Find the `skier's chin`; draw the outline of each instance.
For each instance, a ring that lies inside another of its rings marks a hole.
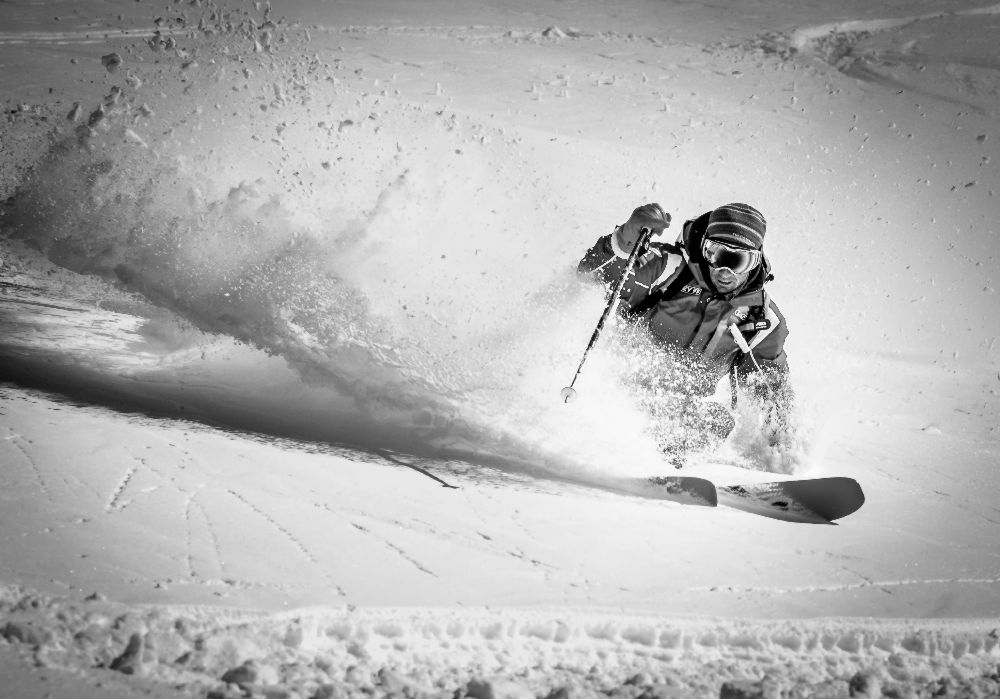
[[[711,274],[712,281],[717,290],[721,293],[729,293],[734,291],[739,287],[744,279],[739,275],[735,275],[728,271],[722,272],[713,270]]]

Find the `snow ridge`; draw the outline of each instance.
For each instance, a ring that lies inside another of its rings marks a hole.
[[[0,46],[9,45],[24,45],[41,44],[66,45],[107,44],[109,38],[120,39],[147,39],[158,36],[183,36],[183,30],[165,28],[161,29],[147,29],[109,28],[92,27],[65,31],[15,31],[0,32]]]
[[[875,33],[894,29],[921,21],[939,19],[951,16],[970,16],[996,14],[1000,14],[1000,3],[989,6],[951,12],[937,12],[908,17],[889,19],[850,20],[800,28],[794,31],[791,36],[791,45],[801,51],[807,51],[815,41],[838,34]]]

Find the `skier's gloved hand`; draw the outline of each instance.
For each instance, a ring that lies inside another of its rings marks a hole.
[[[641,237],[642,229],[647,228],[651,230],[654,235],[661,232],[670,225],[671,217],[658,203],[649,203],[636,208],[628,220],[615,230],[615,235],[619,248],[627,253],[633,249],[637,240]]]

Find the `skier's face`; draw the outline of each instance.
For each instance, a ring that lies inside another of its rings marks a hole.
[[[753,271],[762,261],[762,252],[758,249],[752,249],[732,244],[728,242],[706,238],[702,241],[701,248],[702,256],[709,266],[711,281],[715,288],[721,293],[726,294],[734,292],[744,285]]]
[[[735,274],[732,270],[727,267],[709,267],[711,280],[713,284],[720,293],[730,293],[741,287],[747,280],[752,270],[739,274]]]

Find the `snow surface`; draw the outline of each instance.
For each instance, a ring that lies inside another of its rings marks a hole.
[[[270,695],[699,696],[998,695],[1000,600],[997,487],[1000,308],[996,302],[1000,4],[899,0],[885,3],[751,2],[732,7],[674,2],[273,3],[15,2],[0,3],[2,126],[0,284],[0,676],[8,696]],[[645,201],[659,201],[679,222],[727,201],[750,201],[767,215],[774,297],[786,314],[800,433],[777,452],[759,443],[749,413],[721,453],[683,472],[746,480],[816,475],[848,475],[862,483],[868,503],[836,527],[800,525],[610,492],[613,477],[664,473],[637,374],[653,353],[642,340],[609,330],[589,358],[573,405],[559,402],[603,305],[602,291],[575,278],[575,262],[591,243]]]

